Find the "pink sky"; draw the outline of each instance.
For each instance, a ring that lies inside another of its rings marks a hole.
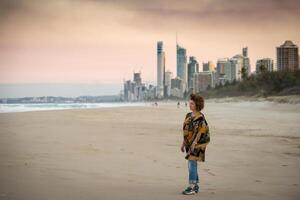
[[[202,68],[202,63],[211,60],[215,62],[218,58],[231,57],[241,52],[242,46],[248,46],[250,60],[254,72],[256,59],[267,57],[275,58],[275,47],[280,45],[286,40],[291,40],[300,46],[300,31],[299,27],[300,7],[296,0],[273,0],[257,1],[223,0],[173,1],[169,0],[161,1],[156,0],[150,1],[126,0],[119,1],[91,0],[82,1],[78,0],[61,0],[57,1],[35,0],[22,1],[12,0],[3,0],[0,4],[0,83],[121,83],[124,79],[132,79],[132,72],[141,70],[143,81],[156,82],[156,41],[164,41],[166,56],[166,68],[176,74],[175,35],[178,31],[179,43],[187,49],[188,56],[196,56]]]

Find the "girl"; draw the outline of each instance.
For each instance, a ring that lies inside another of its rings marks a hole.
[[[205,162],[205,153],[206,145],[210,142],[210,138],[208,125],[203,115],[200,111],[204,108],[204,101],[203,97],[195,94],[191,94],[189,104],[190,109],[192,112],[187,113],[183,125],[183,142],[181,146],[181,151],[187,153],[185,157],[188,161],[189,185],[182,193],[186,195],[194,194],[199,191],[199,185],[198,187],[199,180],[197,168],[197,162]]]

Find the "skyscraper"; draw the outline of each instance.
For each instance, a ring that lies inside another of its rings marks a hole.
[[[217,73],[219,74],[219,78],[221,78],[230,82],[233,80],[233,75],[235,68],[231,65],[231,61],[227,58],[222,58],[224,59],[218,59],[217,64]]]
[[[225,74],[225,66],[228,62],[228,58],[221,58],[217,60],[217,68],[216,68],[218,73],[222,76],[226,75]]]
[[[195,93],[199,93],[199,92],[207,90],[210,86],[210,88],[214,87],[213,84],[213,73],[215,72],[209,71],[206,71],[202,72],[194,73],[193,78],[193,92]]]
[[[158,98],[162,98],[164,95],[164,86],[165,68],[165,52],[163,50],[163,43],[164,42],[160,41],[158,42],[157,43],[157,88],[156,92],[157,91],[156,95]]]
[[[193,75],[194,73],[198,73],[199,71],[199,65],[195,57],[191,56],[190,58],[189,56],[188,71],[188,75],[187,79],[188,85],[188,89],[192,88],[193,86],[192,79],[193,81]]]
[[[248,47],[244,47],[243,49],[242,47],[242,53],[244,57],[248,57]]]
[[[294,70],[299,69],[299,63],[298,46],[293,43],[292,41],[288,40],[278,47],[277,48],[277,69],[280,70]]]
[[[182,79],[180,77],[176,77],[172,79],[171,80],[171,96],[179,97],[181,98],[183,97],[184,89],[185,91],[185,86]]]
[[[238,81],[240,81],[242,78],[242,69],[244,66],[244,57],[242,55],[238,54],[234,56],[229,60],[231,60],[231,64],[233,68],[233,69],[232,73],[233,72],[232,78],[234,81],[234,79]]]
[[[187,66],[187,62],[186,49],[182,47],[177,44],[176,47],[177,45],[177,77],[178,77],[185,83],[187,82],[186,71]]]
[[[170,71],[166,71],[165,74],[165,92],[164,90],[165,94],[164,92],[165,97],[169,97],[171,94],[171,86],[172,72]]]
[[[244,67],[246,71],[247,76],[251,73],[250,58],[249,60],[248,53],[248,47],[244,47],[243,49],[242,47],[243,62],[243,66],[241,67]]]
[[[261,72],[261,70],[269,71],[273,71],[274,69],[273,64],[273,60],[270,58],[265,58],[257,60],[256,65],[256,72],[257,74]]]
[[[134,78],[133,79],[135,83],[136,81],[137,85],[141,85],[142,81],[141,77],[141,73],[140,72],[138,73],[134,73]]]
[[[211,61],[206,62],[208,63],[203,63],[203,71],[215,71],[215,66],[213,62]]]

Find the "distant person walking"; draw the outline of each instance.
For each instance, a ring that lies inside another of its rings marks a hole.
[[[180,102],[178,100],[177,107],[178,109],[180,106]]]
[[[205,150],[207,145],[210,141],[209,127],[204,117],[204,114],[200,112],[204,107],[204,101],[203,97],[195,94],[191,94],[189,104],[190,109],[192,112],[187,113],[183,125],[183,141],[181,147],[181,151],[186,153],[185,159],[189,161],[188,162],[189,186],[181,193],[187,195],[198,193],[199,189],[198,182],[199,184],[199,178],[197,168],[197,162],[205,162]]]

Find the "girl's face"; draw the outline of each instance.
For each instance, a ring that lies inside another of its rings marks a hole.
[[[194,101],[193,100],[189,100],[189,106],[191,111],[195,111],[196,110],[196,106]]]

